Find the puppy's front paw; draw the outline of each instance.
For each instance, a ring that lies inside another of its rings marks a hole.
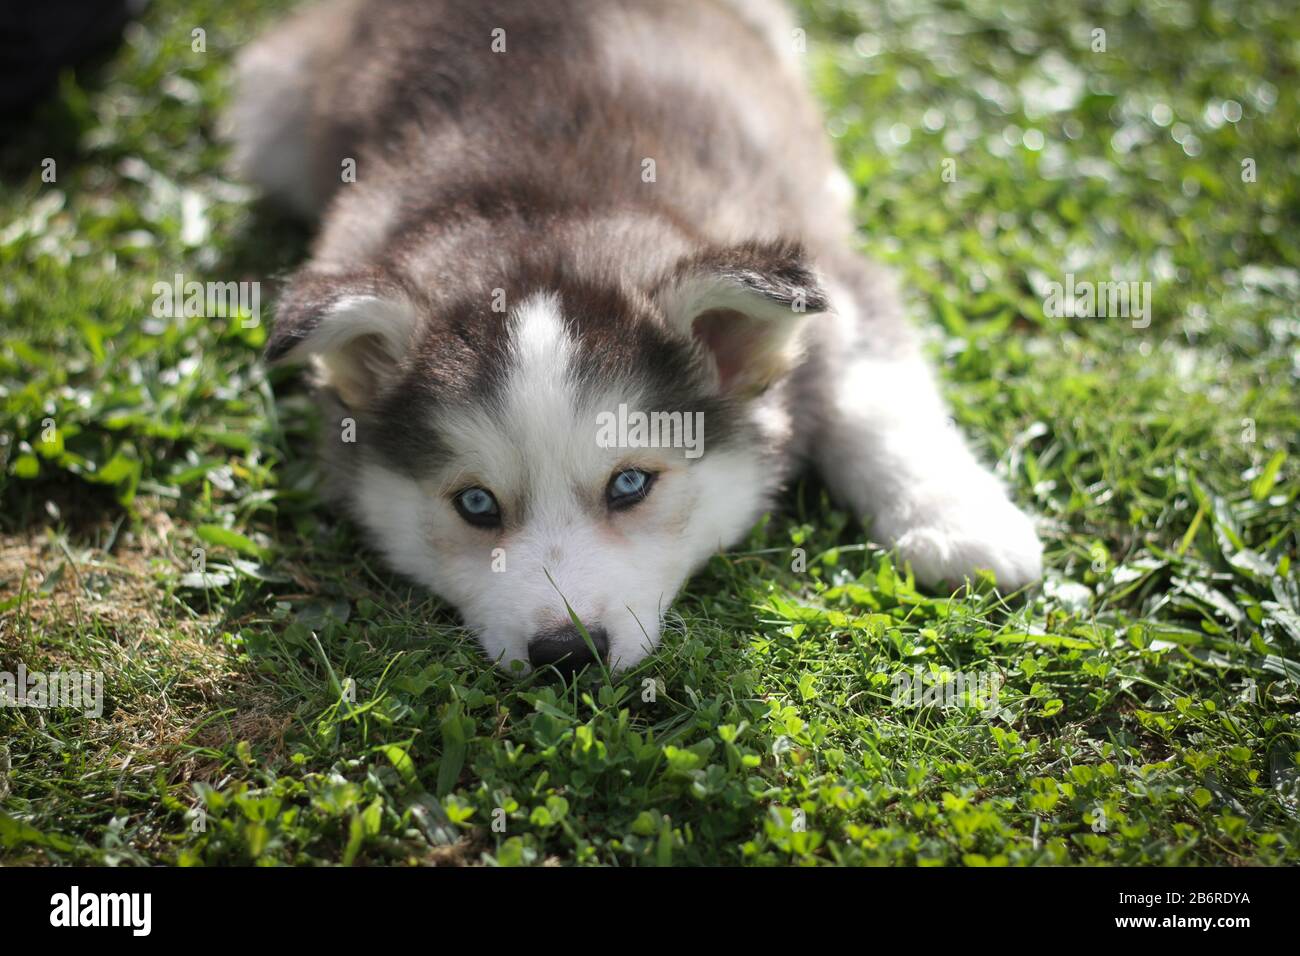
[[[1042,547],[1030,518],[1018,509],[998,490],[982,494],[946,500],[932,509],[924,507],[915,510],[913,524],[896,536],[895,543],[901,558],[910,563],[917,579],[928,587],[939,584],[957,585],[981,569],[993,571],[999,590],[1006,592],[1018,589],[1040,578],[1042,573]]]

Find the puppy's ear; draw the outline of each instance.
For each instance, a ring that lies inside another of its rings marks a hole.
[[[740,397],[756,395],[784,375],[799,358],[798,332],[805,317],[829,310],[828,300],[799,243],[783,241],[753,242],[711,248],[682,259],[659,283],[653,297],[672,327],[692,337],[703,347],[717,375],[720,391]]]
[[[344,403],[351,407],[362,407],[393,377],[410,347],[419,321],[419,312],[407,291],[394,278],[374,270],[336,274],[305,271],[298,273],[279,302],[274,327],[265,349],[266,360],[275,363],[299,362],[315,359],[322,376],[322,383],[335,389]]]

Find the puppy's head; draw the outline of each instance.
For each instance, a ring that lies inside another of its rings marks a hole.
[[[801,321],[827,305],[797,246],[781,243],[752,243],[706,250],[682,260],[644,289],[527,271],[462,294],[431,297],[389,272],[301,273],[282,301],[267,352],[272,361],[312,360],[339,420],[326,420],[324,440],[336,488],[389,564],[455,605],[490,657],[504,665],[576,667],[595,650],[617,670],[633,665],[657,646],[662,615],[689,574],[715,550],[738,539],[760,514],[772,484],[772,463],[764,459],[765,430],[754,399],[787,372],[796,355]]]

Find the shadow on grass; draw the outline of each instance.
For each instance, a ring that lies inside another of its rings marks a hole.
[[[259,199],[252,203],[237,235],[227,242],[213,273],[224,277],[254,280],[269,283],[274,294],[281,285],[286,276],[306,260],[315,229],[270,200]],[[273,296],[263,296],[262,302],[275,301]]]

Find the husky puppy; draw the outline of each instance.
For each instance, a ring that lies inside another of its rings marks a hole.
[[[595,649],[616,670],[636,664],[657,646],[662,615],[694,568],[744,535],[798,467],[815,466],[833,494],[930,585],[953,584],[984,568],[1008,591],[1041,575],[1041,547],[1032,524],[954,430],[886,273],[855,254],[849,181],[836,167],[819,113],[804,84],[796,24],[775,0],[333,0],[307,6],[243,53],[227,123],[239,172],[320,225],[311,257],[285,289],[266,351],[271,362],[312,362],[325,410],[324,456],[333,492],[391,566],[455,605],[491,659],[505,665],[580,667]]]

